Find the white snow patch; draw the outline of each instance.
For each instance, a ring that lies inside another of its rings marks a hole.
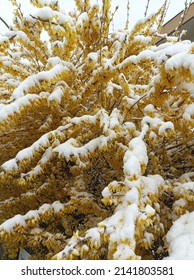
[[[164,185],[165,184],[164,180],[160,175],[156,174],[157,175],[149,175],[146,177],[147,176],[142,176],[142,179],[144,184],[144,188],[143,192],[144,191],[146,195],[150,193],[153,194],[157,195],[160,187]]]
[[[5,163],[1,165],[1,166],[4,171],[15,170],[13,169],[18,169],[18,166],[16,162],[16,159],[12,159],[5,162]]]
[[[194,210],[193,212],[182,215],[179,219],[176,220],[168,232],[166,236],[167,242],[169,245],[169,257],[164,258],[164,260],[194,260]]]
[[[98,61],[98,53],[96,52],[92,52],[87,55],[88,59],[94,62],[95,63],[99,62]]]
[[[53,16],[53,11],[50,7],[46,6],[48,7],[45,7],[37,9],[37,10],[35,13],[34,11],[32,15],[38,18],[46,21],[52,18]]]
[[[136,203],[138,206],[139,198],[139,193],[137,188],[132,188],[131,190],[127,192],[125,196],[125,200],[131,203]]]
[[[136,137],[132,139],[129,144],[129,148],[125,153],[123,161],[124,161],[124,165],[123,167],[125,175],[134,176],[138,177],[139,176],[141,175],[141,166],[143,163],[146,167],[148,160],[146,145],[140,137]]]
[[[64,92],[64,88],[62,86],[58,86],[58,88],[57,86],[53,92],[52,92],[48,98],[48,100],[49,102],[56,101],[59,103],[60,103]]]
[[[0,117],[0,122],[5,121],[7,117],[11,115],[20,111],[21,107],[23,107],[29,105],[32,100],[40,98],[38,95],[34,94],[27,94],[27,95],[20,98],[16,100],[12,103],[8,105],[2,107]]]
[[[99,228],[95,227],[97,228],[92,228],[88,230],[85,237],[88,238],[90,238],[95,241],[100,241],[100,237]]]
[[[189,105],[185,108],[185,110],[183,116],[184,119],[191,120],[192,118],[193,116],[194,118],[194,103],[193,103]]]
[[[172,122],[168,121],[168,122],[161,123],[163,124],[159,127],[158,133],[159,131],[159,135],[163,135],[167,130],[174,130],[174,126]]]
[[[151,215],[151,216],[155,214],[155,209],[150,206],[151,205],[146,205],[146,206],[145,210],[146,214]]]
[[[77,20],[77,24],[75,25],[80,26],[82,27],[84,22],[87,22],[89,20],[87,12],[83,12],[78,18]]]
[[[22,82],[20,84],[14,91],[12,95],[13,99],[17,99],[25,95],[25,94],[30,88],[35,87],[41,86],[41,83],[44,81],[52,81],[56,76],[61,74],[63,72],[68,70],[68,68],[64,66],[60,65],[55,65],[53,68],[47,71],[43,71],[32,75],[27,78]]]

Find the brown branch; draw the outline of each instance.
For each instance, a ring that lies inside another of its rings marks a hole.
[[[146,93],[140,97],[129,109],[129,112],[138,102],[139,104],[140,100],[147,96],[147,93]]]
[[[58,23],[51,21],[42,19],[38,17],[36,17],[30,14],[30,16],[34,19],[41,21],[45,23],[51,23],[51,24],[60,26],[64,28],[65,28],[63,24]]]

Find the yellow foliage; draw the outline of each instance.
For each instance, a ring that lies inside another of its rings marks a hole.
[[[18,251],[21,246],[29,250],[32,259],[138,259],[157,258],[158,252],[165,254],[161,249],[164,245],[166,235],[175,220],[188,211],[194,211],[193,176],[194,168],[193,150],[194,122],[193,91],[194,85],[193,56],[193,46],[189,41],[177,43],[177,38],[161,45],[156,45],[158,28],[162,21],[165,5],[156,13],[137,23],[132,30],[128,30],[128,21],[123,31],[112,31],[110,26],[112,19],[111,0],[104,0],[102,6],[87,1],[75,0],[76,11],[67,14],[61,11],[57,1],[31,0],[30,2],[38,9],[26,18],[16,8],[11,38],[7,35],[0,40],[0,149],[0,242],[7,253],[6,258],[17,258]],[[46,32],[48,39],[43,41],[42,36]],[[10,2],[17,7],[16,0]]]

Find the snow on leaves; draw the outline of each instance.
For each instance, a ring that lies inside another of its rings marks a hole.
[[[193,135],[194,119],[193,90],[194,86],[193,43],[166,36],[166,42],[160,45],[156,45],[158,30],[161,20],[163,9],[141,21],[131,30],[109,31],[111,20],[111,1],[106,0],[102,7],[89,1],[75,0],[77,10],[68,14],[61,10],[57,1],[36,0],[31,2],[37,9],[30,15],[24,17],[16,6],[13,28],[0,39],[0,62],[1,68],[0,89],[0,135],[1,139],[0,196],[0,240],[10,258],[15,258],[20,247],[28,247],[33,258],[54,259],[157,259],[165,256],[164,245],[168,248],[169,258],[193,258],[192,253],[186,254],[188,241],[193,239],[190,218],[194,212],[193,179]],[[48,41],[41,40],[43,31],[47,33]],[[177,237],[177,226],[181,228]]]

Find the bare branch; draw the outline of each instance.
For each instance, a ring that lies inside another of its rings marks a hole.
[[[9,25],[7,23],[1,16],[0,19],[8,29],[10,29]]]
[[[125,29],[128,29],[129,21],[129,14],[130,8],[130,4],[129,0],[128,0],[127,7],[127,16],[126,25]]]
[[[167,1],[169,0],[165,0],[165,1],[162,8],[162,12],[158,26],[158,30],[160,30],[162,27],[164,20],[170,4],[171,0]]]
[[[180,32],[180,28],[181,28],[185,20],[185,18],[187,14],[192,3],[192,0],[190,0],[188,3],[188,0],[185,0],[185,7],[181,16],[181,20],[180,20],[178,25],[173,34],[173,35],[178,36],[178,42],[181,38],[181,34],[183,33]]]
[[[114,17],[116,13],[119,8],[119,6],[116,6],[114,11],[111,16],[110,23],[112,22],[112,29],[114,32]]]
[[[144,15],[145,18],[147,15],[148,10],[149,6],[150,0],[147,0],[147,3]]]

